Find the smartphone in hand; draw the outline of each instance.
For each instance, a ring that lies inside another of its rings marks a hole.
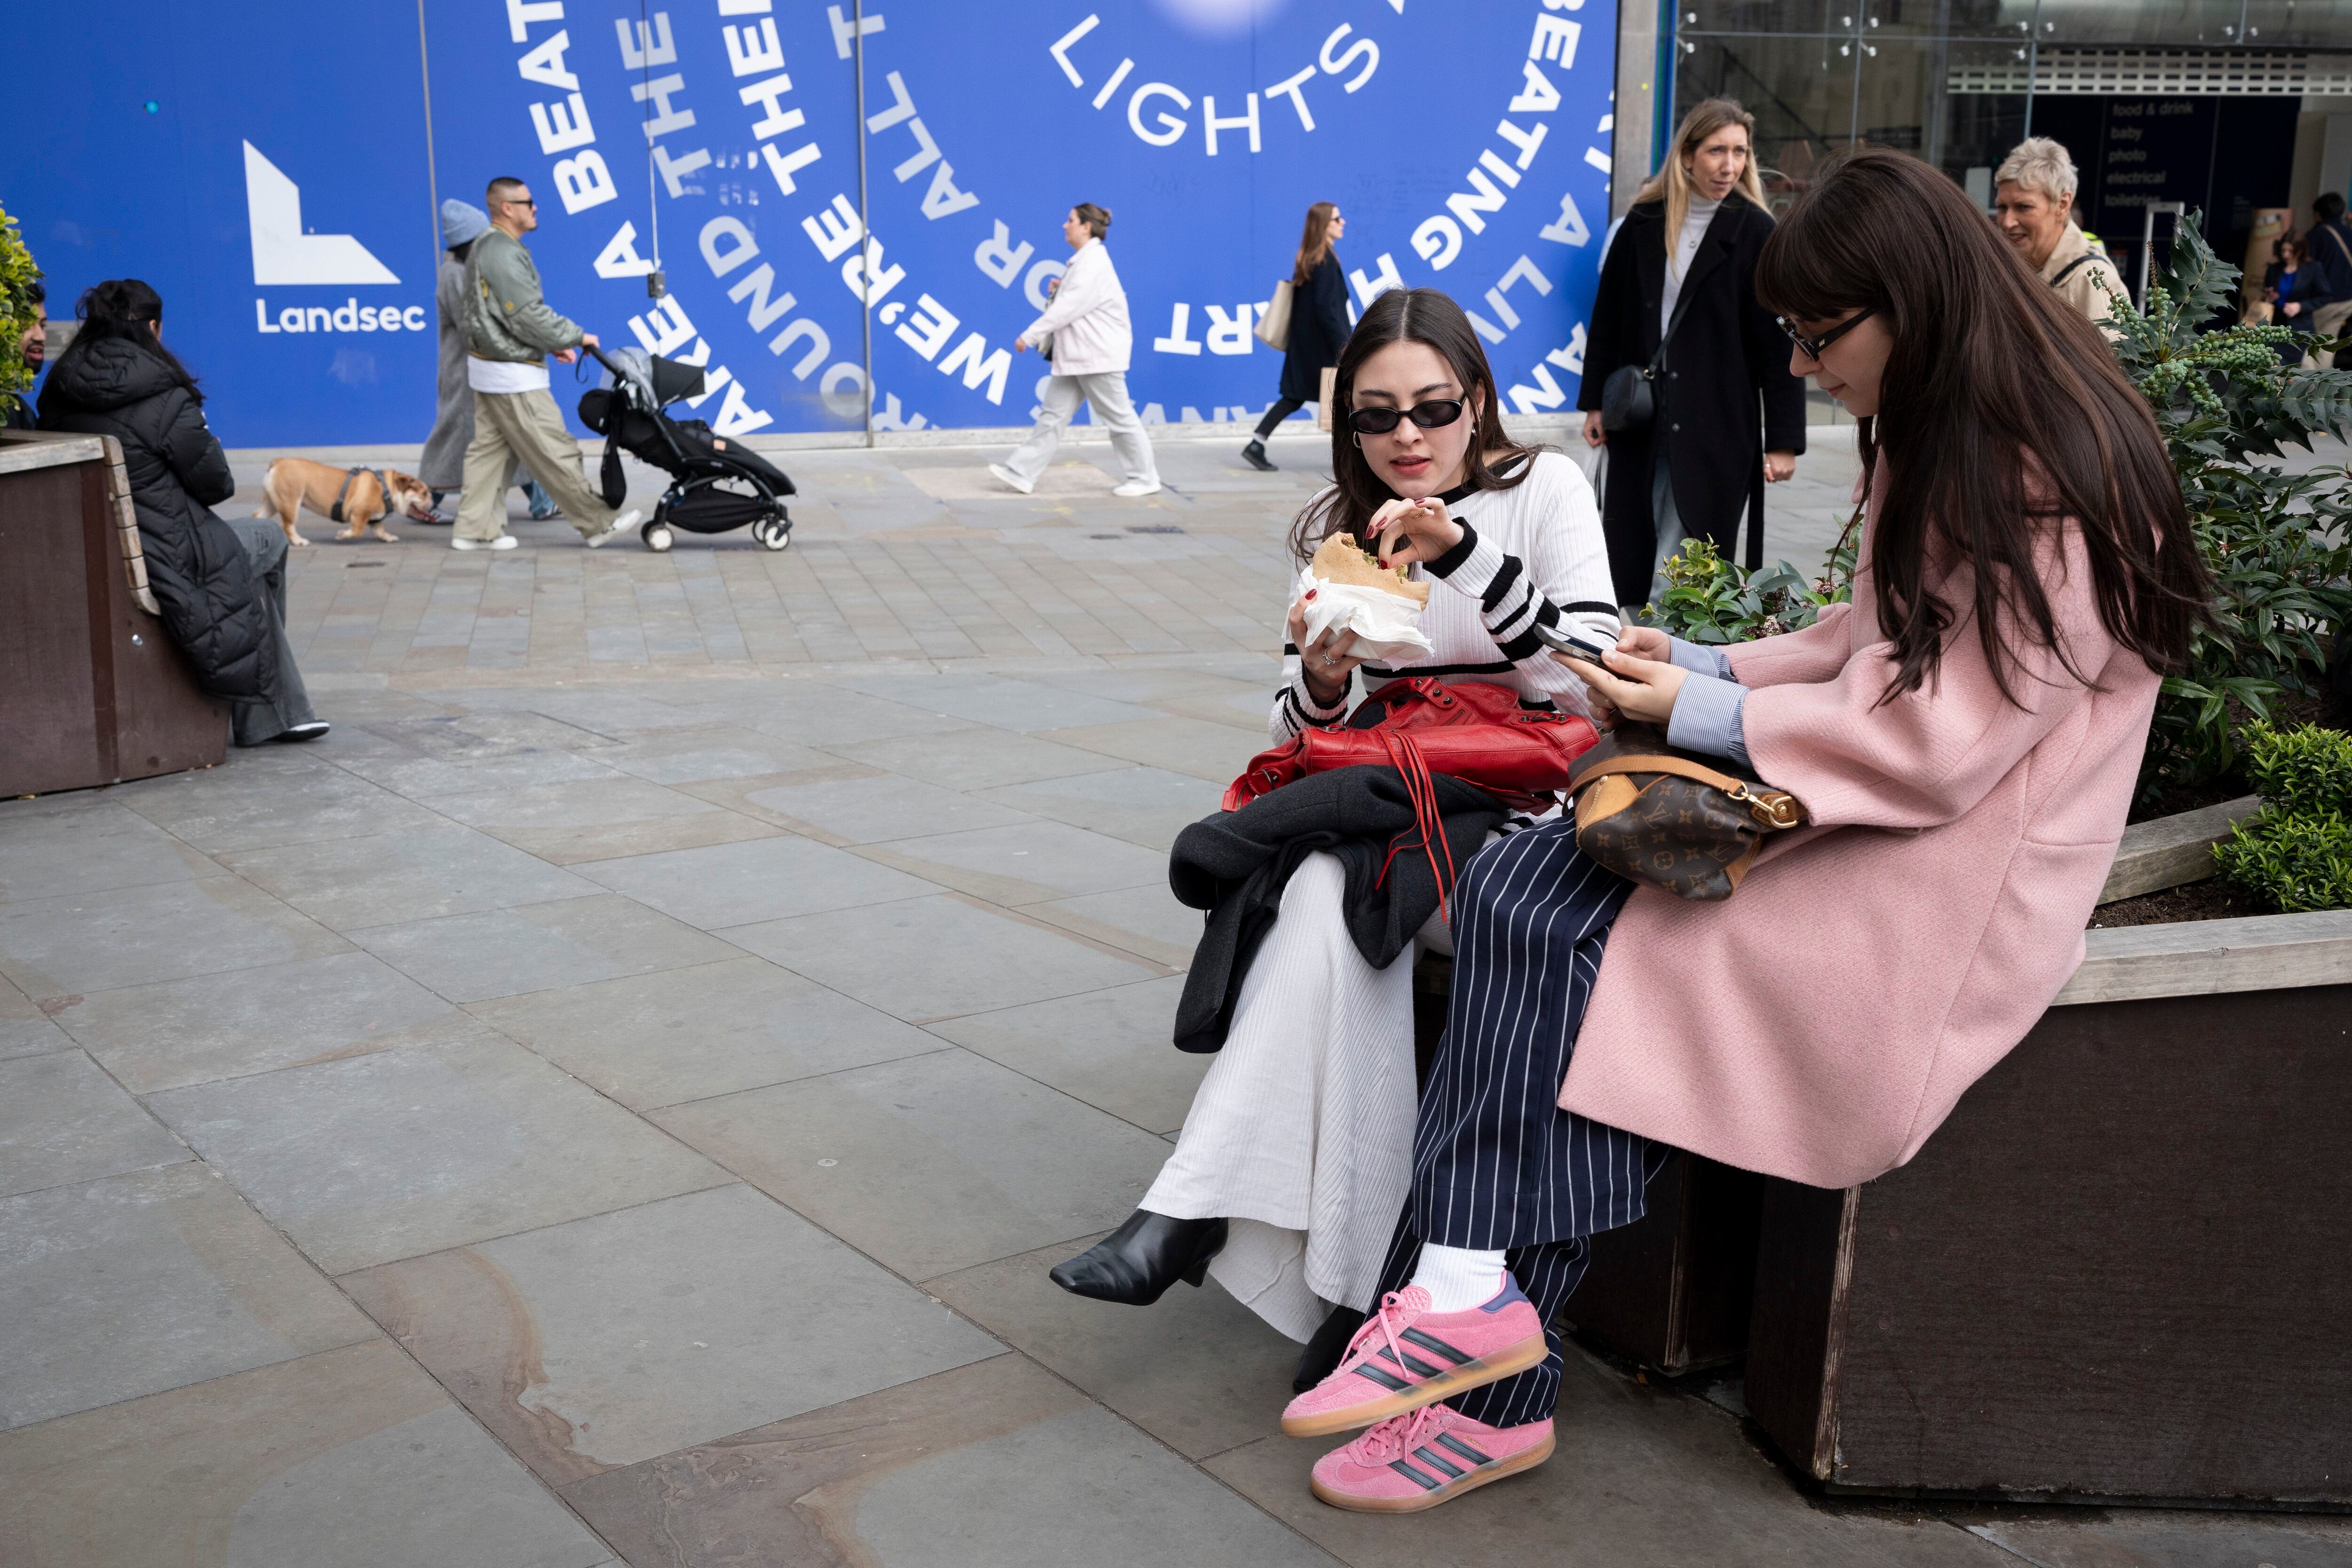
[[[1579,623],[1564,622],[1554,626],[1536,625],[1534,631],[1539,641],[1554,650],[1586,659],[1596,664],[1603,664],[1603,655],[1617,648],[1616,640]]]

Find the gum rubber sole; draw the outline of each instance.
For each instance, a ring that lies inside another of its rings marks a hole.
[[[1556,1447],[1556,1437],[1547,1436],[1540,1444],[1488,1466],[1469,1472],[1458,1479],[1414,1497],[1390,1499],[1360,1498],[1327,1489],[1318,1477],[1311,1481],[1312,1494],[1324,1504],[1352,1511],[1393,1514],[1412,1513],[1428,1510],[1486,1484],[1534,1468],[1550,1458]]]
[[[1280,1427],[1285,1436],[1296,1437],[1321,1436],[1365,1427],[1537,1366],[1549,1353],[1544,1336],[1539,1332],[1492,1356],[1474,1361],[1410,1387],[1357,1405],[1299,1417],[1283,1416]]]

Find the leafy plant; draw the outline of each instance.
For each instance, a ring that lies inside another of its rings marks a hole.
[[[1643,620],[1693,644],[1727,644],[1800,629],[1814,623],[1823,606],[1851,599],[1858,514],[1827,560],[1822,574],[1810,581],[1786,560],[1752,573],[1724,557],[1706,540],[1689,539],[1663,565],[1668,586],[1657,600],[1644,607]]]
[[[2291,474],[2273,459],[2320,433],[2352,434],[2352,372],[2305,368],[2280,357],[2306,342],[2281,326],[2235,324],[2205,330],[2226,305],[2241,271],[2214,257],[2193,215],[2181,224],[2165,267],[2151,281],[2143,309],[2117,299],[2113,312],[2118,359],[2153,408],[2216,590],[2209,620],[2193,637],[2188,668],[2164,680],[2140,782],[2147,795],[2231,773],[2240,761],[2233,732],[2243,717],[2266,721],[2281,695],[2319,693],[2330,639],[2352,614],[2352,471],[2339,466]]]
[[[2220,875],[2272,909],[2290,912],[2352,908],[2352,736],[2310,724],[2287,732],[2256,722],[2242,731],[2245,771],[2264,799],[2262,811],[2233,827],[2231,837],[2214,847]]]
[[[33,323],[40,308],[32,302],[32,285],[42,274],[18,236],[16,221],[0,208],[0,401],[16,401],[33,378],[26,371],[21,349],[23,335]]]

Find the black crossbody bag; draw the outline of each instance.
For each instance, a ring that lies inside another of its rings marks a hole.
[[[1686,287],[1677,294],[1675,309],[1656,351],[1646,366],[1622,365],[1604,381],[1601,413],[1604,430],[1614,433],[1646,430],[1655,417],[1654,382],[1664,364],[1671,342],[1685,313],[1692,293]]]

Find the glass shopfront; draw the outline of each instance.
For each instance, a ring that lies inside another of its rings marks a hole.
[[[1758,116],[1758,150],[1775,198],[1793,198],[1824,153],[1857,140],[1916,152],[1990,205],[1992,171],[2024,136],[2051,135],[2067,145],[2082,175],[2078,216],[2105,240],[2134,283],[2148,205],[2178,202],[2208,215],[2207,231],[2224,258],[2264,259],[2284,210],[2301,229],[2312,197],[2352,181],[2352,0],[2164,0],[2158,4],[2059,0],[1682,0],[1660,18],[1675,62],[1675,118],[1654,126],[1654,163],[1684,110],[1710,95],[1735,97]]]

